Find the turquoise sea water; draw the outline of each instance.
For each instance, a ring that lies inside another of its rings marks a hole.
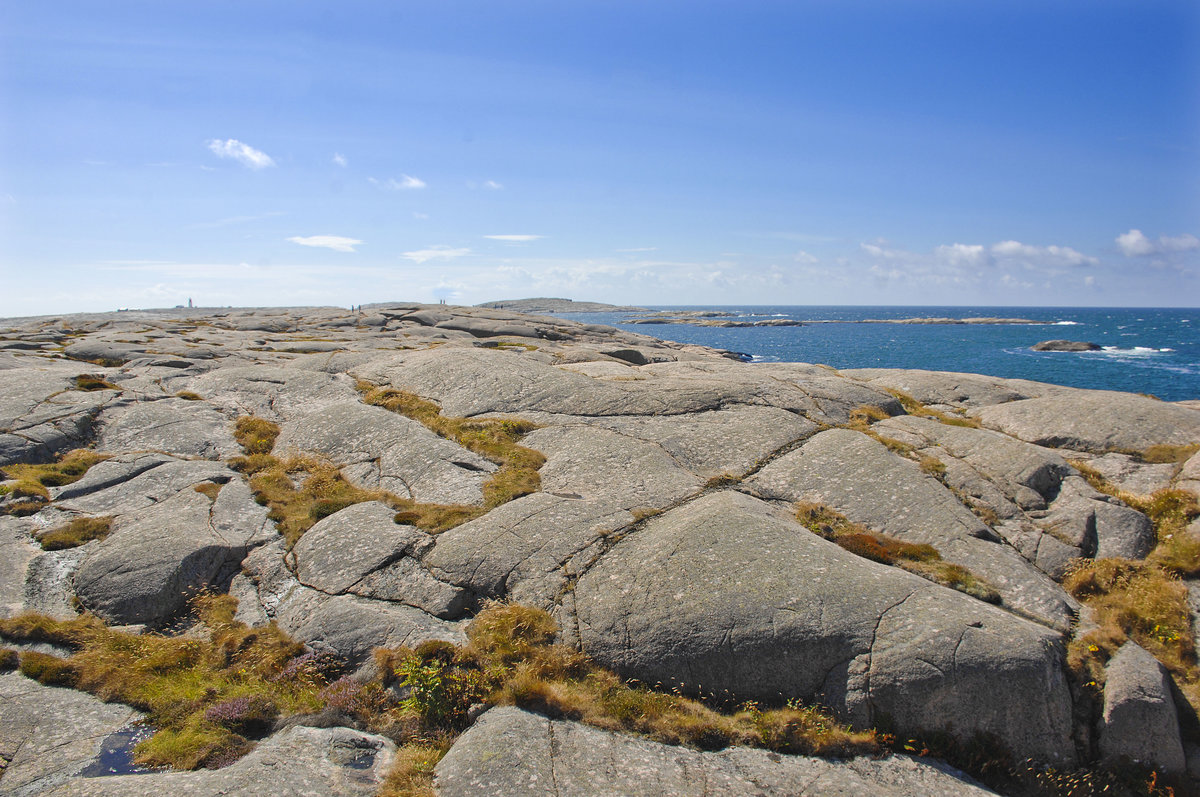
[[[639,316],[633,313],[576,313],[563,316],[588,323],[602,323],[667,340],[705,345],[745,353],[755,361],[820,362],[839,368],[874,367],[909,368],[980,373],[1002,377],[1023,378],[1079,387],[1149,393],[1165,400],[1200,399],[1200,309],[1169,309],[930,307],[716,306],[712,307],[653,307],[654,311],[707,310],[733,312],[739,320],[791,319],[828,322],[795,327],[720,328],[691,325],[634,325],[623,322]],[[864,319],[894,319],[916,317],[997,317],[1033,319],[1042,323],[1027,325],[916,325],[860,323]],[[1060,339],[1090,341],[1105,347],[1101,352],[1031,352],[1030,347],[1041,340]]]

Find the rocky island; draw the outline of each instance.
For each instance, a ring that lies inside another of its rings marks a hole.
[[[0,320],[0,793],[9,795],[272,794],[808,794],[963,795],[992,793],[1144,793],[1148,781],[1189,794],[1200,775],[1200,694],[1195,613],[1200,606],[1200,410],[1143,396],[957,373],[738,362],[730,353],[504,309],[389,303],[360,308],[181,309]]]

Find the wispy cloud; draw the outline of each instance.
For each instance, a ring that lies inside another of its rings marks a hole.
[[[400,178],[390,178],[382,180],[369,176],[368,181],[381,188],[388,190],[407,190],[422,189],[428,186],[423,180],[403,173]]]
[[[348,164],[346,157],[339,152],[335,152],[331,159],[332,163],[340,167],[346,167]]]
[[[298,236],[288,237],[288,241],[301,245],[311,247],[327,248],[336,251],[350,253],[355,252],[355,246],[364,243],[360,240],[341,236],[320,235],[306,237]]]
[[[508,242],[527,242],[545,238],[541,235],[521,234],[497,234],[495,235],[484,235],[483,238],[494,240]]]
[[[651,246],[649,247],[645,247],[625,248],[617,249],[614,251],[621,253],[637,253],[657,251],[659,247]]]
[[[419,264],[432,260],[443,259],[447,260],[467,256],[472,252],[469,248],[454,248],[446,246],[434,246],[424,249],[411,251],[402,253],[402,256]]]
[[[1200,249],[1200,240],[1195,236],[1188,234],[1173,237],[1161,236],[1156,241],[1145,236],[1140,229],[1132,229],[1126,233],[1118,236],[1115,240],[1122,253],[1130,257],[1156,255]]]
[[[219,140],[214,139],[207,142],[208,148],[219,158],[236,160],[248,168],[255,170],[275,166],[275,161],[267,154],[235,139]]]
[[[188,226],[192,229],[210,229],[236,225],[268,218],[277,217],[285,215],[282,211],[274,211],[261,214],[229,217],[209,222],[198,222]]]
[[[1072,266],[1083,265],[1098,265],[1098,259],[1079,252],[1071,247],[1052,245],[1042,247],[1025,244],[1012,240],[995,243],[991,248],[991,254],[998,258],[1010,258],[1041,262],[1049,261]]]
[[[818,258],[803,250],[799,250],[794,256],[794,261],[799,263],[808,264],[814,264],[819,262]]]
[[[483,183],[483,188],[491,190],[501,190],[504,186],[500,183],[496,181],[492,180],[488,180]]]

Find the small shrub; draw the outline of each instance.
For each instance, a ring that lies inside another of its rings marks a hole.
[[[107,537],[110,532],[113,518],[109,516],[97,517],[77,518],[65,525],[54,529],[38,537],[38,541],[43,549],[48,551],[59,550],[77,547],[93,540],[101,540]]]
[[[939,460],[931,456],[925,455],[919,455],[918,465],[923,472],[936,478],[942,477],[946,472],[946,465]]]
[[[4,647],[0,647],[0,673],[7,672],[18,668],[19,664],[19,656],[18,652],[12,649]]]
[[[247,455],[269,454],[273,448],[280,431],[279,426],[272,422],[252,416],[242,416],[236,420],[234,436]]]
[[[239,735],[255,737],[268,733],[279,712],[278,707],[272,698],[264,695],[236,697],[212,704],[203,712],[205,721],[225,728]]]
[[[881,407],[874,405],[862,405],[850,411],[847,427],[859,430],[864,430],[870,427],[873,423],[890,417],[888,413]]]
[[[203,400],[203,397],[196,393],[191,391],[184,390],[176,393],[174,397],[189,401],[196,401]]]

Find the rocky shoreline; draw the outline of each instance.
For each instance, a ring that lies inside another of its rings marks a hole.
[[[236,597],[236,627],[277,630],[366,683],[380,678],[377,650],[439,642],[466,645],[469,622],[493,599],[547,611],[559,628],[558,640],[628,680],[738,705],[820,704],[852,726],[996,745],[1018,761],[1066,772],[1138,761],[1186,791],[1200,778],[1200,671],[1195,670],[1195,611],[1200,605],[1200,531],[1193,498],[1200,485],[1200,410],[1142,396],[967,374],[736,361],[736,355],[508,309],[388,303],[361,308],[179,309],[0,320],[0,619],[29,612],[69,621],[82,609],[112,629],[174,633],[187,627],[189,599],[205,589]],[[800,793],[800,784],[824,783],[825,793],[930,794],[987,793],[944,764],[900,756],[833,761],[732,747],[705,753],[509,707],[485,711],[438,764],[431,788],[438,794],[621,793]],[[370,794],[384,787],[399,737],[326,722],[292,724],[261,737],[252,751],[218,770],[90,777],[105,740],[139,716],[129,708],[27,678],[36,659],[70,654],[0,623],[0,647],[16,651],[0,681],[0,794],[139,794],[150,788],[195,795],[250,788],[261,794]],[[1110,607],[1120,596],[1112,568],[1158,589],[1175,625],[1119,626]],[[50,551],[45,539],[85,520],[109,524],[95,538]],[[1019,319],[910,319],[886,323],[1037,323]]]

